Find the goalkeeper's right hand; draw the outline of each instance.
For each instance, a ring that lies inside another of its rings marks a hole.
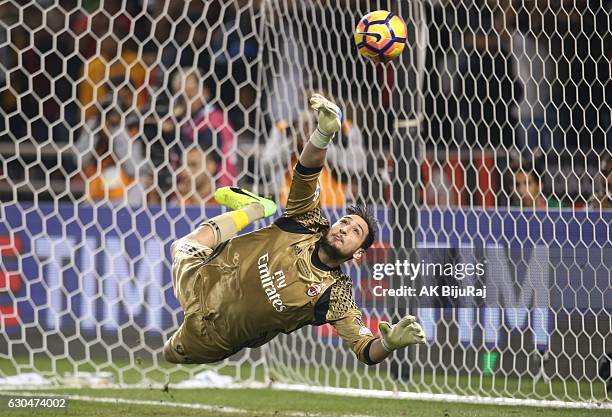
[[[317,129],[311,136],[310,140],[317,148],[325,149],[335,134],[340,130],[342,114],[339,107],[335,104],[321,95],[319,94],[313,94],[310,99],[311,107],[318,112],[318,124]]]
[[[382,345],[387,352],[413,344],[425,344],[425,335],[420,325],[416,321],[416,317],[408,315],[401,319],[396,325],[392,326],[387,322],[383,321],[379,323],[379,327],[382,337],[381,341]]]

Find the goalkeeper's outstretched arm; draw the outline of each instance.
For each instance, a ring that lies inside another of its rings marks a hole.
[[[324,97],[318,94],[314,94],[310,99],[311,107],[318,112],[318,124],[316,130],[312,133],[301,154],[299,160],[300,164],[307,168],[318,168],[323,166],[328,145],[340,128],[342,115],[338,106]]]
[[[374,363],[378,363],[382,361],[395,350],[414,344],[421,344],[425,343],[425,335],[421,327],[416,321],[414,316],[408,315],[401,319],[397,324],[392,327],[388,322],[382,321],[379,325],[379,329],[381,333],[381,337],[373,342],[369,352],[370,360]]]
[[[416,321],[414,316],[408,315],[403,318],[395,325],[391,325],[387,322],[383,321],[379,323],[380,337],[374,337],[372,333],[363,322],[361,314],[358,309],[351,309],[342,319],[329,322],[335,327],[338,334],[350,347],[356,355],[358,360],[368,365],[374,365],[380,363],[391,354],[394,350],[404,348],[410,345],[425,343],[425,335],[421,327]]]

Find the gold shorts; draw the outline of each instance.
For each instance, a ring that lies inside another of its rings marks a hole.
[[[229,356],[233,353],[219,348],[218,338],[215,333],[210,327],[210,320],[204,313],[201,305],[202,277],[199,273],[201,267],[206,264],[209,256],[214,250],[203,245],[191,241],[182,243],[177,248],[173,259],[172,270],[172,277],[174,293],[185,314],[183,323],[166,343],[164,349],[164,355],[169,362],[176,363],[206,363],[217,362]]]
[[[173,260],[172,267],[172,280],[175,297],[176,297],[186,315],[191,313],[200,309],[201,279],[199,272],[202,266],[206,264],[209,256],[213,251],[212,249],[193,241],[188,241],[180,244],[176,249]]]

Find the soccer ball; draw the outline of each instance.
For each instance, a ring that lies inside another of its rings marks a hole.
[[[393,59],[400,55],[403,50],[406,43],[407,32],[406,25],[402,18],[389,11],[383,10],[379,10],[368,13],[360,20],[355,30],[354,39],[356,45],[361,55],[370,59],[376,62],[385,62]]]

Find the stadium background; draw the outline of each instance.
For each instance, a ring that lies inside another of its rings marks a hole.
[[[610,287],[609,264],[612,169],[609,88],[610,70],[609,5],[583,1],[513,1],[509,0],[388,2],[380,1],[102,1],[49,0],[0,4],[0,195],[2,199],[0,289],[2,376],[33,370],[58,383],[65,372],[111,370],[115,382],[133,384],[162,383],[191,377],[203,368],[170,369],[160,362],[160,346],[181,319],[170,289],[168,247],[172,240],[220,210],[212,198],[214,188],[232,183],[284,200],[289,180],[287,173],[314,122],[305,102],[310,91],[326,92],[340,103],[346,119],[321,180],[325,211],[333,218],[352,200],[375,205],[381,225],[380,248],[484,246],[582,248],[590,250],[580,266],[564,258],[567,280],[551,274],[552,285],[562,295],[563,307],[546,313],[546,327],[529,317],[502,322],[495,337],[487,339],[485,318],[409,307],[419,315],[429,337],[427,348],[400,354],[374,371],[361,369],[327,326],[281,337],[264,349],[245,352],[214,368],[244,382],[264,380],[338,388],[555,400],[586,405],[609,400],[599,368],[610,350]],[[376,66],[358,57],[351,35],[359,16],[382,7],[400,14],[408,22],[409,46],[398,62]],[[357,292],[371,326],[383,317],[396,319],[404,312],[361,299],[369,282],[360,270],[353,268]]]

